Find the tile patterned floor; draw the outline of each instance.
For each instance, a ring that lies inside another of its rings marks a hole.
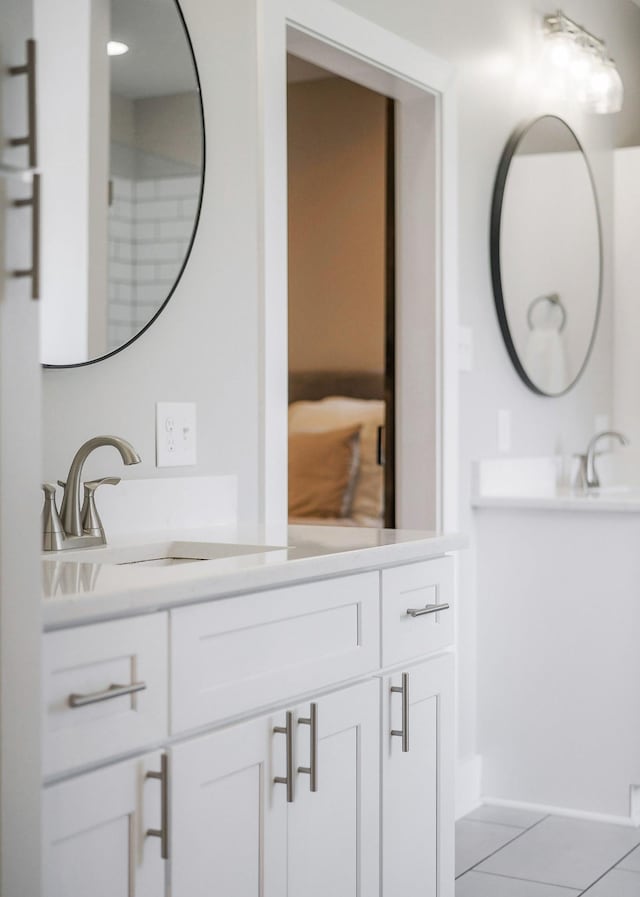
[[[456,823],[456,897],[580,897],[640,897],[640,829],[491,806],[483,806]]]

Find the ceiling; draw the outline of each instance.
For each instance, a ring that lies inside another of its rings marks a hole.
[[[130,99],[135,99],[191,92],[197,89],[191,52],[184,28],[174,0],[111,0],[111,39],[122,41],[130,47],[129,52],[121,56],[111,58],[111,84],[113,92]]]

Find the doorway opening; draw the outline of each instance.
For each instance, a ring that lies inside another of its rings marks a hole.
[[[264,188],[260,224],[264,250],[261,331],[262,346],[260,491],[262,520],[279,527],[287,521],[287,498],[287,377],[287,238],[286,215],[287,177],[286,60],[287,53],[394,100],[395,257],[395,381],[394,385],[395,523],[398,528],[430,530],[455,529],[457,520],[458,443],[457,186],[457,148],[454,71],[448,63],[334,3],[324,4],[317,0],[287,0],[265,34],[262,79],[263,160],[261,167]]]
[[[292,521],[395,527],[395,108],[393,99],[290,54],[287,59],[288,217],[289,514]]]

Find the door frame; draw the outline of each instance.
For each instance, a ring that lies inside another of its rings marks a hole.
[[[261,394],[260,449],[260,517],[266,524],[281,528],[287,520],[287,231],[286,56],[288,52],[396,100],[397,221],[396,370],[396,525],[404,528],[455,529],[457,520],[458,441],[457,168],[456,101],[452,65],[330,0],[257,0],[260,184],[260,296],[260,386]]]

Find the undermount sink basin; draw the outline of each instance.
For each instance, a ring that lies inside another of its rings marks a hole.
[[[138,545],[115,547],[105,546],[101,548],[74,550],[58,555],[56,559],[79,563],[102,564],[114,566],[165,567],[268,552],[283,549],[278,546],[273,546],[181,541],[169,541]]]

